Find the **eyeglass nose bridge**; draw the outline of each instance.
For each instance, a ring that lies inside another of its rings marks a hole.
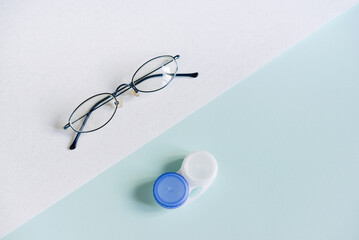
[[[122,84],[121,84],[116,88],[115,93],[119,92],[125,88],[128,87],[132,87],[128,84],[124,83]]]
[[[125,88],[127,87],[131,89],[132,90],[131,92],[136,96],[138,96],[138,94],[137,94],[139,91],[133,83],[132,81],[131,83],[127,84],[126,83],[119,85],[116,89],[115,93],[117,93],[121,91]]]

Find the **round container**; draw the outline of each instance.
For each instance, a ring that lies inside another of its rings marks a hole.
[[[185,178],[179,174],[174,172],[170,172],[161,175],[156,181],[153,188],[153,194],[156,201],[159,205],[165,208],[176,208],[182,206],[186,201],[188,197],[189,193],[189,186]]]
[[[207,190],[214,180],[217,174],[218,169],[217,162],[213,155],[205,151],[197,151],[191,153],[185,157],[180,170],[177,173],[171,172],[163,174],[155,181],[153,188],[153,195],[157,203],[162,207],[171,209],[179,207],[196,199]],[[200,191],[193,197],[189,197],[189,193],[196,188],[200,188]]]

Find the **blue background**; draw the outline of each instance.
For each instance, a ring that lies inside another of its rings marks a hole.
[[[359,239],[359,97],[359,6],[356,6],[293,47],[201,109],[94,179],[5,237],[4,240],[34,239],[38,240],[83,239],[242,239]],[[189,205],[173,210],[167,210],[156,206],[152,196],[152,185],[157,176],[167,171],[177,171],[184,156],[194,150],[207,150],[217,158],[219,169],[217,179],[206,193]]]

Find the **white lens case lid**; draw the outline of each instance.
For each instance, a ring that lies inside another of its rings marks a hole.
[[[213,155],[208,152],[204,151],[195,151],[186,156],[178,173],[185,177],[189,185],[190,189],[198,187],[208,187],[213,181],[216,177],[218,169],[217,161]]]

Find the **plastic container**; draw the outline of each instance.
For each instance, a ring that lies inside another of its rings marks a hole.
[[[164,208],[172,209],[177,208],[194,200],[204,193],[212,183],[216,177],[218,169],[217,162],[213,155],[205,151],[198,151],[190,153],[186,156],[179,171],[177,173],[173,172],[169,172],[161,175],[155,182],[153,188],[153,195],[157,203]],[[192,197],[190,195],[192,190],[199,188],[197,194]]]

